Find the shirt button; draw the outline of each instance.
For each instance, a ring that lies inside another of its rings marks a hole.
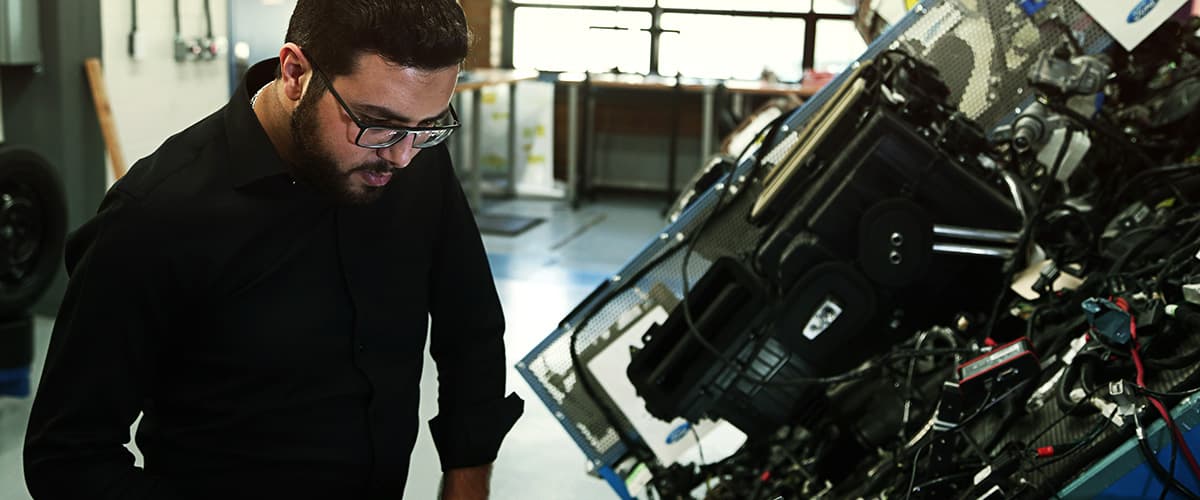
[[[361,352],[365,350],[365,345],[361,343],[360,342],[357,346],[357,350]]]

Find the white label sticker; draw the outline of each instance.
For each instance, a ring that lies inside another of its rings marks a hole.
[[[1132,50],[1168,19],[1176,11],[1188,1],[1186,0],[1076,0],[1079,5],[1106,30],[1115,39],[1128,50]]]
[[[835,302],[831,298],[827,298],[824,302],[813,314],[810,318],[803,332],[805,337],[812,340],[823,333],[841,316],[843,309],[840,305]]]

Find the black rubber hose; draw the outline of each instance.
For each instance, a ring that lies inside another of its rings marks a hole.
[[[1158,460],[1144,438],[1137,439],[1140,450],[1148,465],[1151,469],[1165,485],[1186,498],[1200,500],[1200,496],[1198,496],[1181,483],[1165,469],[1165,468]]]

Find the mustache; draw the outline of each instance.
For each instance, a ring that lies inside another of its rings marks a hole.
[[[360,165],[352,169],[351,173],[358,171],[364,171],[379,174],[386,174],[392,172],[398,172],[400,168],[395,168],[385,161],[380,161]]]

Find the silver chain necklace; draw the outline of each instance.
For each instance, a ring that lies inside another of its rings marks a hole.
[[[263,86],[252,96],[250,100],[250,104],[252,108],[254,107],[257,99],[267,87],[268,87],[274,82],[269,82]]]

